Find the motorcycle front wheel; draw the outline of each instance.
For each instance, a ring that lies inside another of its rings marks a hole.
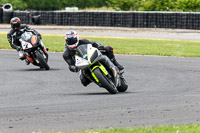
[[[104,75],[99,68],[97,68],[93,71],[95,75],[96,76],[100,83],[108,92],[112,94],[116,94],[117,92],[117,90],[114,84],[109,82],[105,76]]]
[[[48,65],[46,61],[40,52],[36,52],[35,55],[39,62],[42,67],[43,67],[47,70],[51,69],[50,68]]]

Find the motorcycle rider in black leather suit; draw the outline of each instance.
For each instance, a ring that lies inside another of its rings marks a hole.
[[[113,53],[113,48],[109,46],[104,46],[100,43],[95,41],[91,41],[86,39],[79,39],[77,32],[73,31],[68,31],[65,35],[65,42],[66,40],[65,46],[65,50],[63,54],[63,56],[64,60],[68,63],[69,67],[69,70],[73,72],[78,72],[78,68],[75,66],[75,62],[74,57],[76,53],[76,48],[78,45],[91,44],[92,44],[93,47],[95,47],[101,51],[102,50],[104,50],[109,59],[113,62],[113,64],[119,68],[119,70],[123,70],[125,68],[117,62]],[[80,76],[81,83],[85,86],[86,86],[92,82],[82,74]]]
[[[21,20],[17,17],[15,17],[10,20],[11,28],[9,32],[7,33],[7,37],[8,41],[10,44],[12,48],[17,50],[19,54],[19,59],[23,60],[25,59],[27,65],[31,62],[27,59],[26,58],[23,53],[20,41],[19,40],[21,36],[24,32],[24,30],[30,30],[41,39],[42,38],[40,34],[35,30],[30,28],[30,27],[25,24],[21,24]],[[43,45],[42,41],[41,44]]]

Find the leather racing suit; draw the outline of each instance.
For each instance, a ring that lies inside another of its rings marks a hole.
[[[8,41],[13,49],[16,49],[18,52],[21,48],[21,44],[19,40],[24,31],[24,29],[28,30],[32,30],[41,40],[41,35],[35,30],[31,29],[30,27],[25,24],[21,24],[20,28],[16,30],[11,28],[11,30],[7,33],[7,37]]]

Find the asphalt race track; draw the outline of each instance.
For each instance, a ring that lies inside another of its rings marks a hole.
[[[155,56],[139,56],[115,55],[119,62],[125,66],[125,71],[124,75],[129,85],[129,90],[125,93],[119,93],[115,95],[108,94],[108,92],[92,83],[87,87],[83,87],[80,82],[78,73],[71,73],[68,68],[62,57],[62,53],[49,53],[50,58],[49,63],[51,69],[48,71],[42,70],[32,65],[26,66],[24,62],[19,60],[16,51],[10,50],[0,50],[0,132],[7,133],[24,133],[42,131],[75,131],[98,128],[123,127],[129,127],[155,125],[166,125],[198,123],[200,119],[200,59],[198,58],[159,57]]]

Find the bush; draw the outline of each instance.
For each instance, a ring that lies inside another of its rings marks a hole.
[[[8,3],[12,4],[13,9],[16,10],[25,10],[27,8],[27,4],[22,1],[24,0],[0,0],[0,4],[4,4]]]
[[[79,8],[82,9],[90,7],[100,7],[107,6],[106,1],[108,0],[64,0],[66,1],[65,6],[68,7],[73,7],[74,6]]]
[[[177,0],[177,9],[183,11],[195,11],[193,12],[197,11],[200,11],[200,0]]]
[[[107,0],[107,2],[106,2],[108,5],[109,6],[116,10],[126,10],[124,11],[133,10],[138,10],[138,9],[140,5],[141,0]]]
[[[93,7],[96,8],[108,6],[111,7],[116,10],[133,11],[139,11],[137,10],[144,11],[189,11],[193,12],[200,11],[200,0],[33,0],[0,0],[0,4],[12,3],[13,8],[15,10],[60,10],[65,8],[66,7],[73,7],[73,6],[77,7],[81,9]]]
[[[144,0],[141,5],[143,6],[138,10],[145,11],[170,11],[174,10],[176,6],[175,6],[174,2],[175,4],[175,0]]]

